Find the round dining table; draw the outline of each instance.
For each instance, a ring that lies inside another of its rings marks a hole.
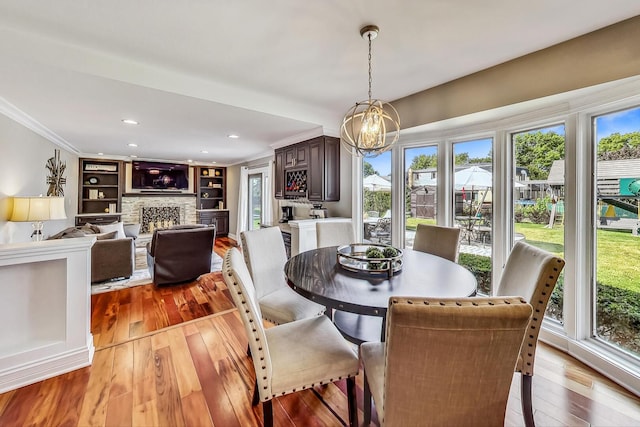
[[[307,250],[289,259],[284,268],[290,287],[303,296],[327,307],[327,314],[333,314],[333,321],[345,337],[356,343],[375,340],[384,340],[385,319],[389,298],[393,296],[447,298],[466,297],[475,295],[477,286],[475,276],[463,266],[440,257],[411,249],[403,249],[402,269],[389,278],[385,275],[373,276],[363,272],[353,272],[345,269],[337,262],[337,246]]]

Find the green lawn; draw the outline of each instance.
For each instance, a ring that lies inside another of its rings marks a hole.
[[[597,237],[598,254],[597,263],[597,281],[613,287],[640,292],[640,237],[634,236],[630,233],[611,230],[597,230]],[[564,256],[563,231],[563,226],[556,226],[552,229],[545,229],[543,224],[518,223],[515,228],[516,232],[523,234],[527,242],[560,256]]]
[[[597,230],[598,251],[597,268],[597,278],[598,282],[614,287],[633,291],[640,292],[640,237],[634,236],[630,233],[611,230]],[[564,257],[564,231],[563,226],[557,225],[552,229],[544,228],[545,224],[517,223],[515,227],[515,231],[524,235],[527,242],[557,255]],[[415,230],[419,223],[433,224],[437,223],[434,219],[412,218],[406,218],[406,230]]]

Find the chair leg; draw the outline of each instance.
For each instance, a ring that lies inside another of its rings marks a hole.
[[[523,416],[526,427],[535,427],[535,423],[533,414],[532,401],[532,376],[521,374],[521,400]]]
[[[350,377],[346,379],[347,385],[348,410],[349,414],[349,427],[358,427],[357,412],[356,387],[355,377]]]
[[[366,426],[370,425],[371,420],[372,400],[371,392],[369,386],[367,379],[366,372],[364,374],[364,384],[363,399],[363,403],[364,421],[363,425]]]
[[[259,402],[260,401],[258,387],[257,380],[254,387],[254,391],[252,401],[252,406],[256,406]]]
[[[252,357],[251,352],[250,346],[248,343],[247,347],[247,351],[246,353],[248,357]]]
[[[268,400],[268,401],[263,402],[262,406],[263,408],[263,415],[264,427],[273,427],[273,419],[272,400]]]

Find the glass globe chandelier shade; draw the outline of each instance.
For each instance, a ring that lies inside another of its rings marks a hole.
[[[361,28],[360,33],[362,37],[368,40],[369,53],[368,57],[369,75],[368,100],[358,102],[345,115],[341,128],[341,139],[346,148],[350,150],[353,155],[360,156],[374,156],[389,150],[399,137],[400,129],[400,120],[396,109],[390,104],[384,101],[372,98],[371,41],[377,37],[380,28],[374,25],[369,25]]]

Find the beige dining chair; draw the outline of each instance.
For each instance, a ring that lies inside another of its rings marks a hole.
[[[363,343],[359,348],[365,374],[364,425],[370,425],[372,394],[381,426],[500,426],[504,425],[506,407],[515,366],[528,322],[533,308],[520,297],[441,299],[390,297],[387,314],[386,341],[381,343]]]
[[[261,317],[261,312],[257,297],[257,292],[243,258],[237,248],[232,248],[226,253],[223,265],[223,276],[244,325],[247,336],[256,375],[253,404],[262,402],[264,422],[264,426],[273,426],[272,400],[277,397],[345,379],[347,384],[348,417],[350,426],[357,426],[357,413],[355,389],[355,377],[359,371],[359,360],[355,351],[326,316],[317,316],[295,321],[265,329]]]
[[[353,225],[351,220],[339,221],[320,221],[316,222],[316,233],[317,247],[319,248],[333,246],[338,246],[347,245],[355,242],[355,237]]]
[[[417,227],[413,245],[413,249],[423,252],[429,253],[449,260],[457,263],[458,259],[460,240],[460,228],[456,227],[451,227],[423,224],[418,224]]]
[[[532,404],[532,381],[537,341],[548,302],[565,263],[563,259],[541,249],[519,240],[514,246],[508,258],[497,289],[497,295],[520,295],[533,306],[534,312],[529,325],[515,371],[521,373],[521,401],[524,420],[527,427],[535,426]]]
[[[280,229],[276,227],[272,227],[242,232],[241,237],[243,255],[256,289],[256,296],[264,319],[276,324],[282,324],[301,319],[322,315],[325,311],[325,307],[307,299],[292,290],[287,284],[284,272],[284,266],[287,261],[286,252]]]

